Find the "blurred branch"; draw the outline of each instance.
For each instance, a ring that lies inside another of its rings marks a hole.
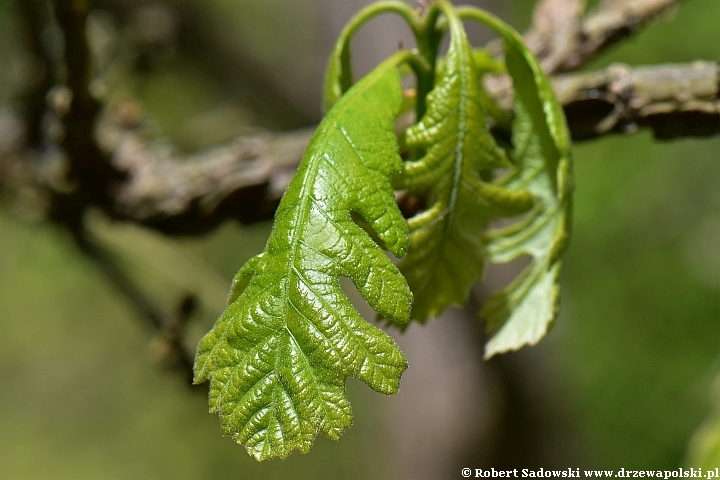
[[[112,201],[102,208],[112,218],[141,224],[168,234],[192,234],[208,231],[226,219],[233,218],[243,222],[253,222],[270,218],[302,157],[305,148],[312,134],[312,128],[280,133],[261,133],[240,137],[230,144],[189,156],[177,156],[167,149],[151,148],[138,131],[105,121],[98,129],[101,148],[110,155],[112,167],[127,174],[126,181],[114,185]],[[566,111],[572,135],[576,141],[613,133],[633,134],[641,128],[650,128],[656,137],[665,139],[689,136],[706,136],[720,134],[720,68],[713,61],[684,64],[638,67],[617,64],[600,71],[567,74],[553,78],[553,86]],[[31,162],[21,161],[21,152],[3,152],[0,141],[0,182],[6,183],[14,178],[50,189],[59,182],[55,176],[62,174],[62,168],[52,173],[46,170],[49,161]]]
[[[91,61],[86,32],[86,23],[88,11],[87,0],[54,0],[55,15],[64,37],[64,58],[66,70],[67,84],[73,95],[69,116],[87,118],[93,122],[98,108],[97,102],[92,98],[89,92],[89,87],[91,75]]]
[[[641,128],[650,128],[657,139],[668,139],[691,136],[707,136],[720,134],[720,66],[714,62],[697,61],[689,64],[672,64],[631,68],[623,64],[614,64],[602,71],[567,74],[553,78],[553,87],[565,110],[573,139],[578,140],[593,138],[610,133],[634,133]]]
[[[28,77],[29,82],[22,88],[21,100],[26,109],[28,145],[38,146],[42,139],[42,119],[46,110],[46,94],[54,84],[56,60],[43,42],[43,32],[47,27],[48,23],[49,11],[47,3],[36,0],[16,0],[22,36],[29,49],[28,63],[31,73]]]
[[[22,129],[9,117],[2,118],[9,132],[16,132],[4,139],[0,135],[0,146],[7,148],[0,155],[0,171],[2,178],[20,184],[10,185],[10,190],[21,191],[30,188],[40,192],[48,200],[48,218],[71,231],[77,246],[101,271],[161,336],[164,346],[161,358],[165,364],[183,371],[191,384],[193,373],[193,354],[183,346],[183,323],[192,312],[193,296],[186,296],[175,316],[164,315],[119,266],[92,238],[84,224],[84,217],[91,206],[100,206],[109,211],[117,184],[126,176],[110,162],[110,155],[99,148],[96,136],[96,121],[100,106],[90,93],[92,66],[86,24],[88,11],[86,0],[53,0],[54,13],[63,35],[64,47],[65,87],[57,87],[46,93],[62,123],[62,131],[55,134],[64,152],[66,161],[51,161],[57,157],[56,149],[48,148],[38,161],[32,150],[19,150]],[[31,90],[28,100],[31,108],[29,129],[32,133],[38,127],[43,114],[36,111],[38,92]],[[27,25],[31,46],[36,55],[44,51],[39,41],[40,27]],[[21,7],[27,24],[39,19],[39,11],[34,3]],[[23,185],[22,179],[31,181]],[[54,164],[57,168],[47,167]]]
[[[540,0],[535,7],[531,28],[524,35],[525,42],[537,57],[546,73],[550,75],[576,70],[611,46],[638,32],[643,28],[671,13],[680,4],[681,0],[602,0],[595,9],[583,17],[586,0]],[[490,76],[485,81],[485,87],[500,103],[505,109],[512,109],[512,87],[508,76]],[[487,48],[495,55],[501,55],[500,42],[492,42]]]
[[[63,191],[53,191],[50,218],[75,230],[81,229],[82,217],[90,204],[105,205],[110,201],[112,184],[123,178],[122,174],[111,166],[106,157],[99,149],[95,140],[95,127],[96,117],[100,107],[98,103],[90,94],[91,60],[86,30],[87,8],[87,0],[54,0],[55,15],[63,34],[67,92],[56,91],[56,98],[65,97],[67,101],[58,101],[56,111],[62,122],[64,129],[60,144],[69,159],[67,177],[70,187]]]
[[[232,144],[184,159],[174,158],[166,153],[151,153],[136,135],[129,134],[118,142],[113,160],[118,167],[132,172],[115,199],[113,216],[146,225],[170,233],[190,233],[210,228],[223,218],[232,217],[247,222],[270,218],[300,159],[312,133],[312,128],[290,132],[241,137]],[[553,86],[566,111],[574,140],[588,139],[612,133],[634,134],[640,128],[650,128],[656,137],[665,139],[689,136],[708,136],[720,133],[720,69],[715,62],[692,62],[694,63],[631,68],[620,63],[598,72],[567,74],[553,79]]]
[[[589,60],[618,42],[636,33],[644,27],[671,13],[679,5],[681,0],[602,0],[594,10],[584,17],[582,15],[585,5],[585,0],[541,0],[535,10],[532,27],[525,35],[526,42],[541,60],[542,65],[549,74],[572,71],[583,65]]]
[[[112,154],[113,165],[128,173],[128,181],[120,185],[110,208],[112,217],[135,222],[170,234],[189,234],[207,231],[230,217],[243,222],[253,222],[271,217],[301,158],[314,129],[310,128],[280,133],[262,133],[240,137],[228,145],[213,148],[206,152],[179,158],[166,151],[148,149],[146,142],[136,133],[131,131],[119,132],[106,147]]]

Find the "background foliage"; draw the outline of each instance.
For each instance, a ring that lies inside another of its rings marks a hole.
[[[477,441],[443,475],[457,479],[460,467],[490,465],[624,468],[674,468],[683,463],[689,437],[711,410],[710,386],[719,369],[720,320],[720,139],[658,142],[643,133],[576,145],[576,192],[573,240],[564,262],[562,314],[552,334],[538,347],[491,362],[490,369],[507,364],[527,391],[540,392],[531,408],[538,416],[516,418],[517,451],[488,459],[471,452],[502,440],[502,432]],[[407,475],[401,438],[396,438],[393,413],[403,399],[378,396],[355,380],[348,381],[356,422],[337,444],[321,437],[308,455],[293,454],[286,461],[258,464],[230,440],[219,436],[216,417],[206,413],[204,390],[194,391],[153,363],[163,348],[136,319],[134,313],[61,231],[18,220],[0,203],[0,477],[307,478],[391,478]],[[175,55],[147,73],[118,73],[117,84],[140,100],[156,123],[155,130],[186,148],[198,148],[238,132],[219,132],[213,125],[263,125],[280,129],[312,122],[318,113],[298,100],[284,111],[252,92],[252,80],[224,78],[190,47],[181,45]],[[206,331],[222,309],[230,279],[240,265],[263,247],[269,225],[225,226],[204,238],[172,240],[132,227],[112,225],[98,218],[92,225],[137,280],[170,310],[186,290],[199,293],[202,302],[191,327],[193,341]],[[209,0],[196,3],[239,40],[232,46],[252,52],[268,78],[300,77],[293,99],[304,97],[307,88],[321,89],[304,75],[329,53],[315,50],[322,27],[317,2],[236,2]],[[641,64],[717,57],[720,38],[714,25],[720,16],[720,2],[696,0],[684,4],[674,21],[654,26],[594,63],[590,68],[616,61]],[[22,57],[17,48],[17,19],[9,2],[0,3],[0,99],[7,101],[12,83],[22,77]],[[520,30],[528,24],[531,3],[515,1],[497,12]],[[408,335],[436,329],[412,325]],[[280,79],[276,90],[290,89]],[[490,387],[483,393],[491,398],[496,392]],[[283,62],[294,57],[292,68]]]

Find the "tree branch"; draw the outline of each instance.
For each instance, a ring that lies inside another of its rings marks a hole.
[[[112,218],[141,224],[169,234],[190,234],[208,231],[228,218],[251,222],[270,218],[302,157],[313,128],[278,133],[261,133],[240,137],[232,143],[202,153],[186,156],[175,155],[169,150],[150,146],[136,129],[125,128],[106,120],[98,129],[101,149],[109,154],[113,168],[126,173],[126,180],[114,186],[112,202],[103,208]],[[642,128],[650,128],[656,137],[664,139],[692,136],[706,136],[720,134],[720,68],[714,61],[639,67],[615,64],[602,71],[567,74],[553,78],[553,86],[566,112],[573,139],[582,140],[613,133],[631,134]],[[61,168],[48,172],[49,161],[27,162],[21,152],[2,152],[2,144],[18,144],[0,141],[0,181],[5,182],[4,189],[18,191],[21,185],[32,183],[39,189],[57,189],[63,183],[55,177],[63,173]]]
[[[57,60],[43,43],[43,27],[47,24],[50,12],[47,3],[36,0],[16,0],[15,2],[19,17],[20,30],[24,41],[29,46],[28,61],[32,74],[28,75],[19,95],[24,106],[27,119],[27,143],[32,146],[38,146],[43,139],[42,120],[46,110],[46,94],[53,86],[57,75],[55,71]]]
[[[247,222],[270,218],[301,157],[312,132],[308,130],[273,134],[266,133],[242,137],[231,144],[196,155],[179,157],[168,151],[150,148],[137,131],[107,122],[94,133],[97,104],[89,94],[90,62],[85,32],[86,2],[82,0],[55,0],[56,15],[65,35],[68,84],[72,92],[71,108],[65,115],[66,135],[63,146],[70,160],[70,184],[47,173],[47,161],[42,167],[45,171],[25,174],[39,189],[50,192],[51,218],[69,225],[77,220],[88,205],[100,205],[112,218],[139,223],[170,234],[189,234],[208,231],[228,217]],[[630,133],[641,127],[651,128],[659,139],[690,135],[711,135],[717,133],[717,67],[709,63],[629,69],[625,66],[615,66],[600,72],[568,75],[555,79],[555,87],[566,110],[574,139],[586,139],[613,132]],[[533,27],[525,36],[549,72],[575,68],[591,57],[674,7],[680,0],[658,0],[602,1],[594,11],[583,17],[584,0],[542,0],[535,11]],[[501,104],[509,105],[509,88],[492,89]],[[6,163],[20,157],[16,153],[2,156]],[[54,176],[64,174],[60,167]],[[73,188],[73,181],[81,183]]]
[[[129,181],[121,187],[115,199],[113,216],[143,224],[170,233],[189,233],[209,229],[224,218],[231,217],[247,222],[270,218],[300,159],[312,133],[312,128],[287,133],[263,134],[241,138],[232,144],[189,158],[174,158],[167,152],[151,152],[135,134],[120,136],[113,160],[118,168],[130,171]],[[573,139],[584,140],[612,133],[635,133],[640,128],[650,128],[657,138],[667,139],[688,136],[708,136],[720,133],[720,69],[715,62],[692,62],[694,63],[631,68],[626,65],[617,64],[598,72],[567,74],[553,79],[553,86],[566,112]]]
[[[540,59],[545,70],[550,74],[572,71],[578,68],[614,44],[636,33],[641,29],[658,20],[672,13],[679,4],[681,0],[602,0],[597,8],[581,19],[585,4],[585,0],[541,0],[535,10],[532,27],[525,36],[527,44]]]
[[[56,112],[62,121],[64,130],[60,143],[68,158],[68,166],[67,179],[71,187],[62,191],[53,191],[50,218],[55,222],[66,225],[71,229],[81,229],[82,217],[89,205],[107,205],[111,198],[111,184],[122,180],[123,175],[112,167],[98,147],[95,138],[95,123],[100,107],[97,101],[90,95],[91,61],[86,29],[86,23],[88,11],[87,0],[54,0],[55,15],[63,34],[67,92],[65,96],[69,98]]]
[[[657,139],[668,139],[691,136],[708,136],[720,133],[720,66],[714,62],[697,61],[689,64],[672,64],[631,68],[623,64],[615,64],[602,71],[585,73],[567,74],[553,79],[553,88],[565,110],[573,139],[578,140],[588,139],[611,133],[634,133],[641,128],[650,128]]]
[[[104,145],[107,151],[112,153],[112,165],[128,174],[128,181],[119,186],[109,214],[116,219],[129,220],[171,234],[190,234],[208,231],[224,220],[234,218],[245,223],[271,218],[301,159],[314,128],[282,133],[262,133],[240,137],[228,145],[214,148],[201,154],[178,157],[167,151],[150,149],[138,134],[132,131],[117,132],[113,140]]]

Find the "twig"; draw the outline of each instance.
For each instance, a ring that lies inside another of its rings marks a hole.
[[[537,4],[534,12],[532,28],[523,36],[527,44],[540,60],[545,72],[553,72],[572,54],[581,36],[581,17],[585,9],[585,0],[543,0]]]
[[[672,64],[631,68],[623,64],[612,65],[603,71],[569,74],[553,79],[553,87],[565,109],[573,139],[577,140],[588,139],[611,133],[634,133],[641,128],[650,128],[656,138],[665,139],[693,136],[707,136],[720,134],[720,68],[717,63],[697,61],[689,64]]]
[[[118,132],[113,141],[105,146],[112,154],[113,166],[128,173],[128,181],[119,186],[109,213],[115,218],[133,221],[170,234],[189,234],[207,231],[228,218],[233,218],[246,223],[271,218],[278,203],[297,167],[314,129],[302,129],[283,133],[263,133],[241,137],[228,145],[214,148],[204,153],[179,158],[167,151],[150,149],[138,134],[132,131]]]
[[[584,5],[584,0],[543,0],[538,5],[535,12],[533,26],[525,37],[530,47],[539,57],[544,67],[549,74],[573,71],[614,44],[636,33],[644,27],[672,12],[680,4],[680,0],[605,0],[593,11],[581,19],[580,14]]]
[[[66,110],[58,111],[62,119],[65,132],[61,144],[69,160],[68,181],[76,186],[69,191],[55,192],[50,218],[73,229],[80,228],[83,214],[89,205],[107,205],[110,201],[110,188],[112,184],[121,180],[124,176],[112,167],[95,142],[95,123],[100,104],[91,96],[89,89],[91,74],[91,60],[86,31],[87,7],[87,0],[54,0],[55,14],[64,37],[64,58],[66,70],[66,85],[69,90],[70,100]]]
[[[550,75],[576,70],[588,61],[618,42],[636,33],[644,27],[672,12],[682,0],[603,0],[597,8],[583,17],[585,6],[585,0],[540,0],[536,6],[531,27],[524,35],[525,42],[537,57],[546,73]],[[485,80],[485,86],[492,96],[499,100],[502,107],[508,110],[512,108],[512,86],[508,76],[488,76]],[[495,54],[500,55],[499,43],[491,42],[487,48]]]

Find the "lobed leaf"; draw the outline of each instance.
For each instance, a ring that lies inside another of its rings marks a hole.
[[[532,256],[531,262],[508,287],[490,297],[480,313],[486,318],[488,331],[492,336],[485,346],[485,357],[535,344],[545,335],[557,316],[559,307],[559,291],[560,257],[568,242],[570,226],[572,181],[572,164],[568,131],[565,118],[546,77],[537,61],[513,29],[489,14],[475,9],[460,9],[460,15],[488,24],[504,37],[506,45],[506,67],[513,81],[515,114],[512,133],[514,167],[500,180],[500,184],[512,191],[528,191],[533,195],[535,207],[522,221],[505,228],[488,232],[485,238],[490,260],[496,263],[505,263],[526,255]]]
[[[400,377],[408,363],[393,339],[361,318],[340,288],[339,277],[348,277],[377,313],[402,324],[409,319],[412,295],[403,276],[366,232],[353,221],[351,214],[360,215],[395,256],[403,256],[408,246],[407,226],[395,202],[389,176],[402,168],[393,127],[403,98],[397,64],[407,56],[401,52],[383,63],[346,92],[336,103],[316,131],[297,173],[280,202],[266,249],[240,269],[233,283],[228,306],[212,330],[199,343],[195,367],[195,382],[210,380],[210,411],[219,413],[224,434],[230,435],[258,460],[287,456],[294,448],[306,453],[319,431],[336,440],[352,422],[352,415],[345,391],[346,377],[355,376],[377,391],[387,394],[397,393]]]
[[[509,167],[510,163],[489,132],[483,105],[484,99],[473,53],[461,23],[447,2],[437,2],[448,20],[451,37],[450,45],[435,86],[427,97],[427,110],[421,121],[405,132],[406,146],[425,152],[421,159],[405,162],[397,186],[427,197],[428,208],[408,221],[410,236],[410,248],[407,256],[400,264],[400,269],[405,276],[415,297],[412,317],[424,322],[429,316],[437,316],[450,305],[465,303],[471,284],[481,279],[486,255],[482,235],[491,217],[497,215],[516,215],[531,208],[531,199],[528,193],[497,186],[483,180],[480,172],[500,167]]]

